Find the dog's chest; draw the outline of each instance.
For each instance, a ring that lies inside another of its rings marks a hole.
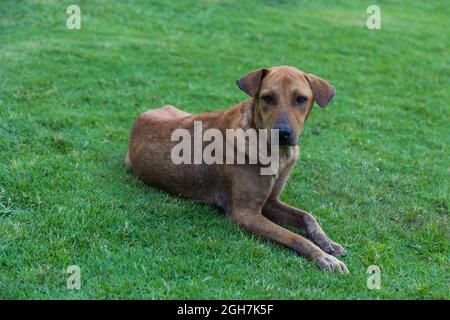
[[[286,171],[286,169],[290,169],[295,163],[298,160],[299,156],[299,147],[297,146],[288,146],[280,148],[279,157],[279,167],[278,172],[275,176],[275,178],[277,178],[281,175],[283,175]]]

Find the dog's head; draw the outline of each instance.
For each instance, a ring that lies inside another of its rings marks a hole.
[[[308,117],[313,105],[314,101],[322,107],[326,107],[335,95],[335,88],[319,77],[314,75],[305,73],[295,68],[286,66],[268,68],[266,69],[259,69],[248,74],[236,82],[239,88],[254,98],[254,116],[255,124],[258,129],[279,129],[280,144],[285,145],[296,145],[304,123]]]

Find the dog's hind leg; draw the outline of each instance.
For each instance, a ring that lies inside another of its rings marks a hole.
[[[191,114],[183,111],[171,105],[166,105],[162,107],[157,109],[151,109],[147,111],[140,114],[139,118],[144,119],[163,119],[170,120],[184,118],[182,117],[190,116]]]

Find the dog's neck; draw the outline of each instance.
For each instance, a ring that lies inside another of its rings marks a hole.
[[[254,99],[244,100],[240,105],[240,111],[242,114],[242,119],[240,125],[240,129],[241,127],[244,131],[248,129],[254,129],[256,130],[260,128],[255,120],[255,112],[256,108],[255,104]]]

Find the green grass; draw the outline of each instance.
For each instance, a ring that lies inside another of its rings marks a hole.
[[[366,29],[366,9],[373,1],[256,1],[69,1],[1,1],[0,8],[0,298],[160,298],[388,299],[392,298],[449,299],[449,121],[449,5],[436,1],[376,1],[382,10],[382,30]],[[301,139],[301,157],[282,197],[287,203],[313,212],[331,238],[345,246],[350,255],[343,259],[352,273],[346,277],[327,273],[288,250],[237,229],[216,209],[169,196],[138,181],[123,165],[131,125],[139,112],[169,103],[193,113],[226,108],[246,98],[233,81],[253,69],[274,65],[291,65],[327,78],[337,89],[336,99],[328,109],[314,108]],[[66,7],[74,2],[81,6],[82,30],[66,30]],[[70,265],[81,266],[82,290],[67,290],[65,269]],[[368,290],[366,268],[374,263],[382,269],[382,290]]]

